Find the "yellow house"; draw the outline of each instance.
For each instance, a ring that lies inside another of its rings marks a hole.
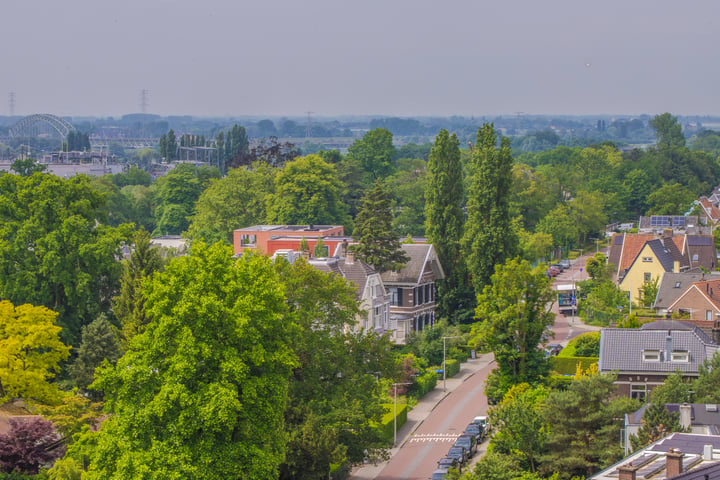
[[[666,243],[661,239],[654,239],[646,242],[630,266],[626,270],[624,275],[619,283],[619,288],[624,291],[630,292],[633,303],[640,303],[642,288],[645,283],[659,281],[665,272],[679,273],[688,268],[685,259],[670,238]]]

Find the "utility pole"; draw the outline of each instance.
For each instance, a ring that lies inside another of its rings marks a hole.
[[[15,91],[10,91],[8,97],[9,109],[9,113],[11,117],[14,116],[15,112]]]
[[[306,137],[308,138],[312,137],[312,124],[311,115],[315,112],[309,111],[307,111],[307,118],[306,133]]]

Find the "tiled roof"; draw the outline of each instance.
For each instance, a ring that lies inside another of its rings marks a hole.
[[[720,426],[720,405],[716,404],[690,404],[691,410],[691,424],[695,426],[707,426],[711,425]],[[645,404],[644,406],[634,412],[628,414],[628,420],[631,425],[640,425],[643,415],[649,404]],[[680,412],[680,404],[675,403],[665,404],[666,409],[671,413]]]
[[[431,262],[430,267],[435,275],[436,279],[444,278],[444,273],[441,266],[434,255],[434,247],[430,244],[402,244],[403,249],[410,259],[402,269],[398,271],[387,271],[382,274],[382,279],[386,284],[395,283],[414,284],[418,282],[425,268],[427,262]],[[435,265],[431,264],[434,260]]]
[[[641,234],[625,234],[621,256],[618,264],[618,272],[622,273],[631,266],[644,246],[649,241],[655,239],[655,235]]]
[[[619,266],[622,252],[623,242],[625,235],[623,234],[615,234],[612,239],[609,250],[608,257],[608,263],[616,266],[616,268]]]
[[[662,320],[643,325],[642,329],[625,329],[607,328],[602,330],[601,335],[599,367],[601,372],[645,372],[670,373],[678,370],[688,373],[697,373],[699,365],[710,359],[717,349],[708,336],[697,327],[674,320]],[[688,362],[671,362],[667,351],[687,351],[689,355]],[[643,350],[661,351],[660,361],[644,361]]]
[[[659,283],[657,295],[653,307],[656,309],[665,309],[675,301],[681,294],[685,292],[692,283],[702,280],[704,276],[702,273],[690,273],[686,272],[682,273],[666,272],[662,277]]]
[[[699,201],[705,212],[708,217],[715,222],[720,221],[720,210],[708,199],[702,196]]]
[[[693,283],[693,285],[689,288],[696,288],[710,302],[720,311],[720,279],[710,279],[708,280],[704,280]]]
[[[369,276],[376,273],[372,267],[357,259],[350,263],[348,263],[346,258],[335,258],[332,257],[324,259],[313,259],[309,260],[310,264],[317,269],[327,273],[334,273],[344,278],[355,286],[355,295],[357,300],[361,300]]]

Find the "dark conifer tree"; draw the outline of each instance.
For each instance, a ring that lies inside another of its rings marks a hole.
[[[402,248],[399,238],[392,229],[392,219],[391,204],[386,189],[381,181],[376,181],[374,188],[368,191],[362,199],[362,206],[356,218],[353,236],[359,243],[351,248],[357,253],[359,258],[379,272],[401,269],[409,259]]]

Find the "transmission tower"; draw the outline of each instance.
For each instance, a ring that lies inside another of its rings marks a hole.
[[[148,113],[147,112],[147,108],[149,103],[148,97],[150,92],[146,89],[142,89],[140,92],[140,102],[141,112],[144,114]]]
[[[307,111],[307,118],[306,133],[306,137],[312,137],[312,124],[311,115],[315,112],[309,111]]]
[[[11,91],[8,96],[9,108],[9,112],[10,116],[14,116],[15,110],[15,92]]]

